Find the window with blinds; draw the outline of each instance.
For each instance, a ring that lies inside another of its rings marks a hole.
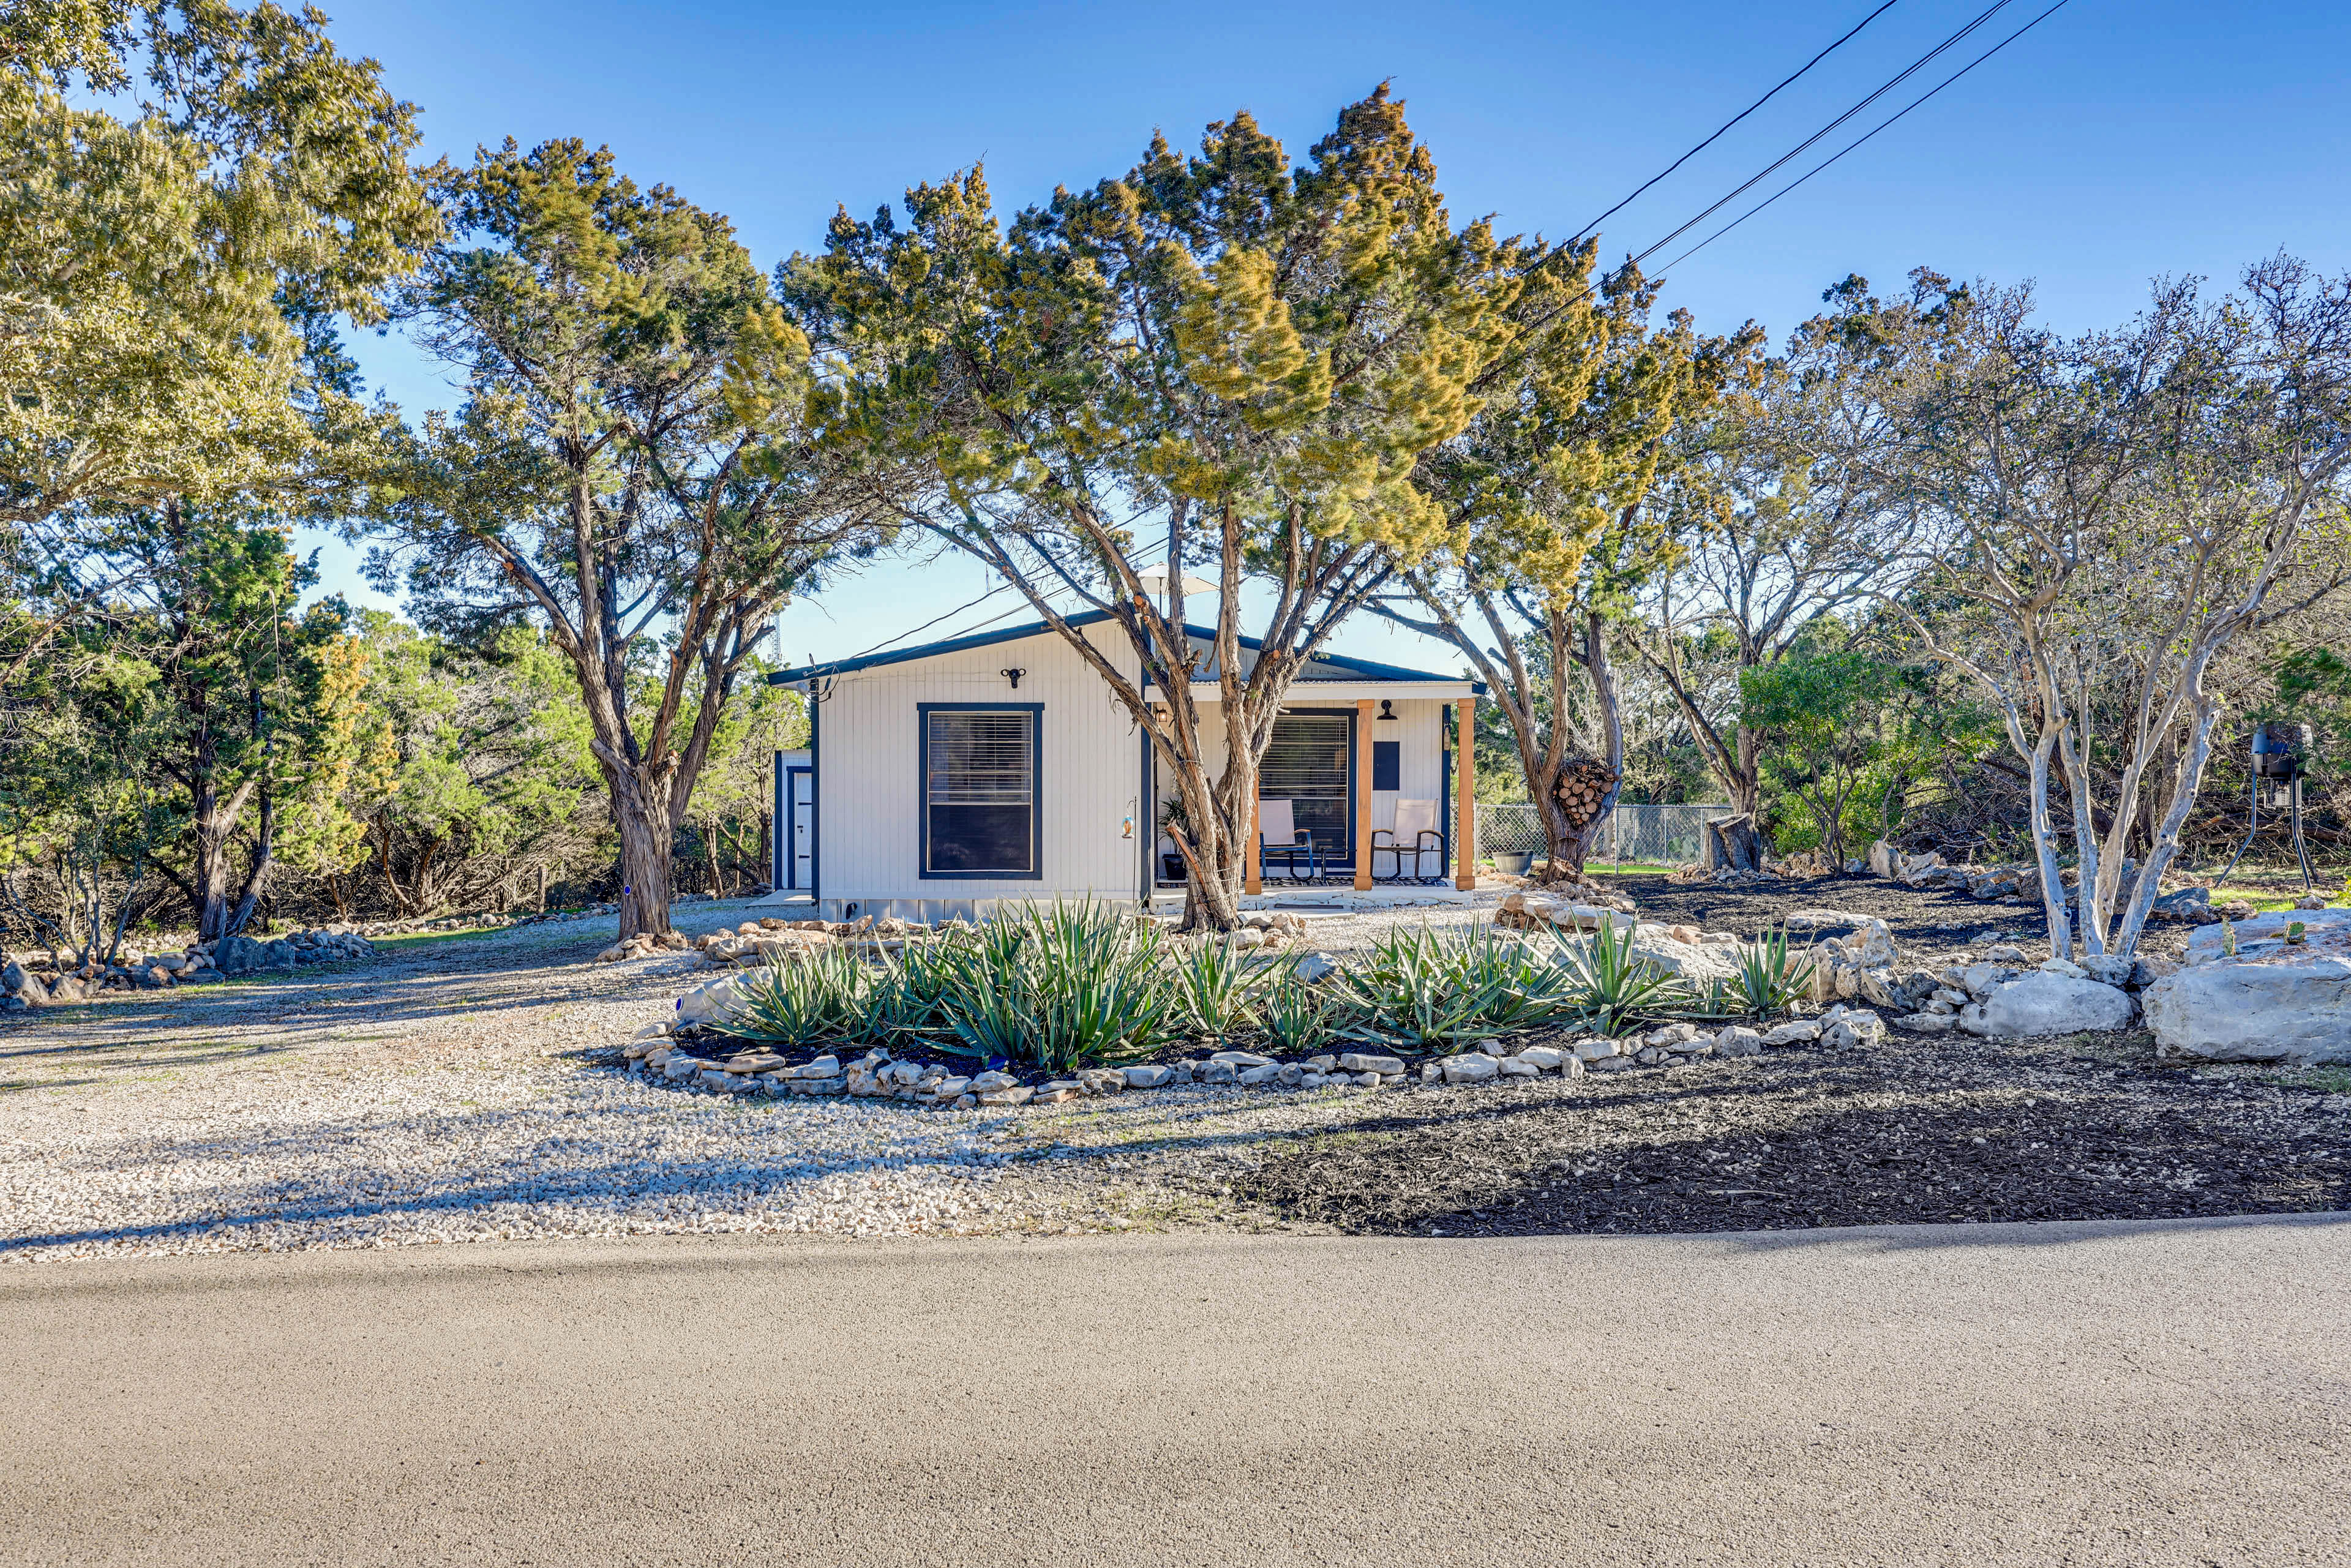
[[[923,713],[923,874],[929,876],[1034,876],[1039,873],[1037,762],[1040,714],[1036,709],[924,708]]]
[[[1286,713],[1278,716],[1259,769],[1259,794],[1261,799],[1289,799],[1295,828],[1311,831],[1326,863],[1353,864],[1353,714]]]

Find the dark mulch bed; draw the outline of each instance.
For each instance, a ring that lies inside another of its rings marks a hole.
[[[1885,919],[1905,956],[1923,951],[1941,952],[1970,943],[2013,941],[2038,959],[2048,956],[2046,915],[2036,903],[1980,902],[1955,889],[1916,889],[1878,877],[1837,875],[1730,885],[1677,881],[1661,874],[1609,876],[1597,866],[1594,873],[1635,899],[1644,919],[1729,932],[1745,938],[1775,927],[1789,912],[1805,908],[1829,908]],[[2175,953],[2193,927],[2172,925],[2150,925],[2140,950],[2152,955]]]
[[[1230,1202],[1288,1219],[1366,1233],[1489,1235],[1575,1232],[1667,1233],[1928,1222],[2170,1218],[2351,1209],[2351,1101],[2325,1092],[2341,1083],[2239,1069],[2200,1072],[2152,1066],[2151,1042],[2144,1034],[2004,1044],[1898,1038],[1876,1050],[1838,1054],[1801,1048],[1684,1069],[1380,1097],[1344,1127],[1264,1145],[1233,1182]]]

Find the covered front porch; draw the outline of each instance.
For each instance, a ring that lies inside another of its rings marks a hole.
[[[1427,902],[1436,892],[1465,894],[1474,887],[1477,850],[1473,737],[1477,691],[1472,682],[1354,663],[1347,676],[1300,682],[1279,716],[1259,773],[1257,811],[1243,888],[1250,907],[1367,906],[1353,895],[1380,894],[1376,902]],[[1180,902],[1185,878],[1167,825],[1181,799],[1154,764],[1147,789],[1153,803],[1153,903]],[[1212,754],[1206,759],[1212,776],[1224,766],[1215,685],[1201,683],[1193,689]]]

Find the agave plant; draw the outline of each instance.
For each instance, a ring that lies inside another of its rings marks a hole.
[[[1630,924],[1611,923],[1587,936],[1571,937],[1557,933],[1554,962],[1566,977],[1583,1027],[1612,1037],[1625,1033],[1645,1018],[1689,1008],[1698,1000],[1675,974],[1634,951],[1635,935]]]
[[[1267,984],[1256,1005],[1257,1017],[1271,1046],[1286,1055],[1306,1056],[1316,1054],[1333,1040],[1336,1030],[1333,997],[1301,977],[1294,967],[1283,967]]]
[[[1741,1014],[1762,1021],[1782,1014],[1810,989],[1815,967],[1811,960],[1792,952],[1785,928],[1765,932],[1745,947],[1736,975],[1719,988],[1726,1000]]]
[[[967,930],[956,930],[908,946],[900,954],[885,957],[867,998],[867,1025],[871,1035],[893,1045],[931,1041],[952,1031],[946,1018],[947,1001],[962,973],[957,958],[958,949],[973,939]]]
[[[1260,1020],[1256,999],[1272,976],[1272,968],[1227,938],[1209,937],[1176,955],[1167,967],[1181,1029],[1189,1035],[1220,1040],[1259,1026]]]
[[[729,1033],[794,1048],[848,1038],[862,1032],[867,1021],[867,1001],[874,988],[875,973],[857,953],[843,947],[823,947],[758,968],[736,985],[736,1006],[728,1025]]]
[[[1488,929],[1440,934],[1423,927],[1392,932],[1374,945],[1367,963],[1328,982],[1343,1016],[1337,1032],[1349,1038],[1385,1044],[1417,1052],[1456,1051],[1477,1042],[1554,1023],[1575,1014],[1579,998],[1561,975],[1515,940],[1505,941]]]
[[[1156,927],[1130,922],[1115,911],[1091,904],[1057,904],[999,916],[971,937],[946,947],[941,958],[946,973],[937,1005],[945,1048],[975,1056],[1031,1061],[1053,1071],[1146,1055],[1171,1036],[1178,1019],[1178,998]]]

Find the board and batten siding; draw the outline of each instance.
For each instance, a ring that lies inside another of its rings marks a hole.
[[[1087,897],[1133,902],[1142,878],[1141,844],[1149,830],[1140,798],[1142,743],[1134,727],[1104,683],[1057,633],[1047,634],[839,675],[826,682],[817,723],[816,772],[820,828],[819,894],[825,907],[836,913],[922,918],[977,913],[993,900]],[[1037,879],[925,878],[921,873],[920,707],[931,703],[1041,706],[1038,782],[1040,805],[1040,875]],[[1134,656],[1117,628],[1096,626],[1084,632],[1123,670],[1133,668]],[[1023,670],[1017,690],[1002,672],[1009,667]],[[1123,836],[1123,823],[1132,816],[1134,837]]]

